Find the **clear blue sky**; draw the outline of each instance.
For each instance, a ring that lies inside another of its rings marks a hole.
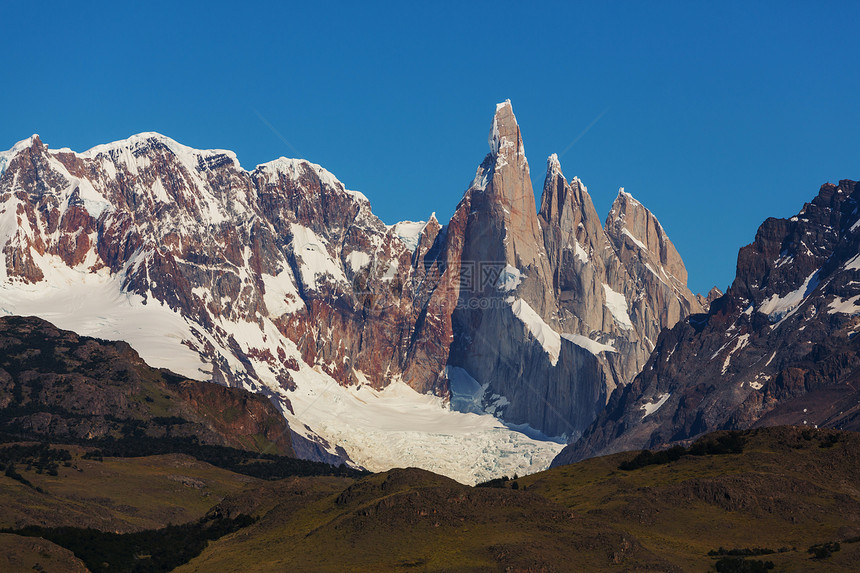
[[[364,192],[384,222],[425,218],[433,211],[447,221],[487,150],[486,138],[495,104],[510,97],[519,120],[538,195],[548,154],[558,151],[566,177],[580,176],[589,189],[602,217],[622,185],[658,216],[686,262],[694,292],[731,283],[738,248],[750,242],[764,217],[794,215],[825,181],[860,177],[860,44],[855,33],[860,14],[859,3],[725,2],[607,2],[528,5],[513,3],[317,3],[66,3],[3,1],[0,11],[2,66],[0,149],[37,132],[48,145],[81,150],[143,131],[158,131],[192,147],[233,149],[246,169],[281,155],[303,157],[327,167],[350,188]]]

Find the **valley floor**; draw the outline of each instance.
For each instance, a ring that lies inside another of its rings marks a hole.
[[[855,483],[860,464],[860,436],[854,433],[791,427],[706,435],[699,444],[669,459],[622,453],[489,484],[497,487],[468,487],[437,474],[413,468],[392,470],[364,477],[311,476],[264,480],[219,469],[186,456],[170,455],[135,458],[85,459],[86,448],[68,447],[72,457],[57,467],[55,476],[19,461],[16,471],[0,477],[0,500],[5,509],[0,521],[4,571],[30,571],[36,563],[47,570],[82,571],[80,559],[93,548],[58,546],[56,531],[40,530],[44,540],[21,536],[24,525],[92,527],[110,531],[138,532],[171,523],[187,523],[194,536],[211,532],[209,544],[175,571],[372,571],[755,571],[772,563],[775,571],[856,571],[860,563],[860,496]],[[139,549],[129,557],[116,553],[115,560],[128,559],[143,571],[153,556]],[[90,571],[129,570],[88,561]],[[211,529],[223,522],[239,528],[214,534]],[[618,466],[635,459],[647,461],[624,470]]]

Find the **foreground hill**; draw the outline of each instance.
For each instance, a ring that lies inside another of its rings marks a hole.
[[[66,446],[70,456],[50,470],[46,455],[32,455],[28,464],[19,453],[13,475],[0,475],[0,504],[9,511],[0,516],[0,543],[4,550],[3,571],[30,571],[34,563],[48,570],[80,571],[81,560],[92,571],[344,571],[717,571],[754,571],[772,561],[778,571],[855,571],[860,563],[860,498],[855,479],[860,467],[860,434],[792,427],[709,434],[690,447],[665,456],[624,452],[509,480],[495,480],[484,487],[469,487],[421,469],[397,469],[371,476],[297,476],[271,481],[238,474],[180,455],[97,459],[90,450]],[[13,457],[12,445],[0,447],[6,461]]]
[[[713,571],[718,560],[732,561],[731,550],[751,549],[748,561],[771,561],[784,571],[850,571],[860,563],[860,500],[855,478],[860,466],[860,436],[853,433],[782,427],[728,435],[714,434],[701,443],[700,455],[684,455],[675,461],[624,471],[618,465],[635,457],[631,452],[591,460],[498,484],[501,488],[470,488],[418,469],[394,470],[359,480],[344,490],[316,496],[305,487],[288,495],[230,497],[220,505],[229,513],[248,511],[260,517],[256,524],[215,542],[179,571],[268,571],[277,570],[338,571],[346,565],[353,571],[407,570],[456,571],[492,570],[521,571]],[[838,542],[840,549],[816,560],[807,550],[814,545]],[[733,442],[741,452],[716,454],[723,442]],[[268,505],[260,506],[259,497],[266,498]]]
[[[107,439],[136,438],[192,439],[201,443],[285,455],[293,455],[289,428],[281,413],[264,397],[238,389],[184,379],[170,372],[149,367],[127,343],[97,340],[59,329],[38,317],[0,317],[0,437],[86,443]]]

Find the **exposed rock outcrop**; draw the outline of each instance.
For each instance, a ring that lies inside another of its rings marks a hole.
[[[767,219],[760,227],[753,243],[739,250],[736,279],[723,297],[712,299],[708,313],[692,315],[661,335],[647,365],[631,385],[615,390],[607,407],[579,440],[566,448],[553,463],[567,463],[586,457],[631,449],[654,448],[689,439],[714,429],[741,429],[759,425],[792,424],[860,430],[856,381],[860,373],[857,332],[860,327],[860,284],[858,203],[860,192],[856,182],[845,180],[836,185],[824,184],[816,198],[790,219]]]

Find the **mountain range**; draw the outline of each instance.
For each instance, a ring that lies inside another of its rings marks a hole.
[[[461,427],[450,448],[473,444],[478,458],[464,462],[469,468],[489,463],[481,452],[508,447],[535,457],[534,463],[494,471],[538,469],[559,449],[546,435],[561,442],[577,438],[604,408],[613,389],[628,385],[645,364],[661,331],[708,307],[709,301],[688,291],[684,264],[656,217],[621,189],[603,226],[583,183],[565,179],[556,155],[549,158],[538,210],[521,133],[509,101],[496,106],[489,137],[490,148],[450,221],[403,222],[387,226],[373,214],[366,196],[348,189],[324,168],[306,161],[281,158],[245,171],[231,151],[190,149],[160,134],[146,133],[80,153],[49,149],[36,135],[0,155],[0,307],[7,314],[34,314],[82,334],[127,341],[150,363],[187,377],[250,390],[268,396],[288,418],[296,449],[305,456],[330,461],[339,457],[377,470],[385,464],[382,449],[396,459],[417,443],[445,442],[433,437]],[[409,407],[432,419],[424,428],[398,416]]]
[[[739,255],[737,276],[725,295],[715,288],[705,296],[691,293],[683,261],[656,216],[621,188],[603,224],[582,181],[565,177],[557,155],[549,156],[540,201],[536,201],[520,128],[508,100],[495,107],[485,156],[450,220],[385,224],[372,213],[369,201],[317,164],[283,157],[246,171],[231,151],[190,149],[160,134],[146,133],[79,153],[66,149],[51,150],[35,135],[0,154],[0,308],[5,314],[38,316],[80,334],[125,341],[148,363],[188,378],[266,395],[287,421],[290,447],[299,457],[382,470],[407,462],[469,483],[538,469],[617,451],[684,444],[707,431],[789,423],[854,429],[857,423],[855,324],[858,310],[855,276],[860,239],[855,182],[828,183],[795,218],[767,220]]]
[[[80,153],[51,149],[35,135],[0,154],[0,515],[0,569],[14,571],[142,571],[399,570],[467,570],[854,571],[860,554],[860,504],[854,478],[860,466],[860,342],[860,187],[851,179],[824,185],[795,217],[766,220],[739,254],[736,277],[725,293],[692,294],[683,261],[656,216],[622,188],[602,224],[583,182],[565,177],[557,155],[549,156],[540,200],[535,197],[520,128],[509,101],[496,105],[485,155],[450,221],[382,223],[363,194],[348,189],[320,165],[283,157],[247,171],[231,151],[190,149],[162,135],[148,132]]]

